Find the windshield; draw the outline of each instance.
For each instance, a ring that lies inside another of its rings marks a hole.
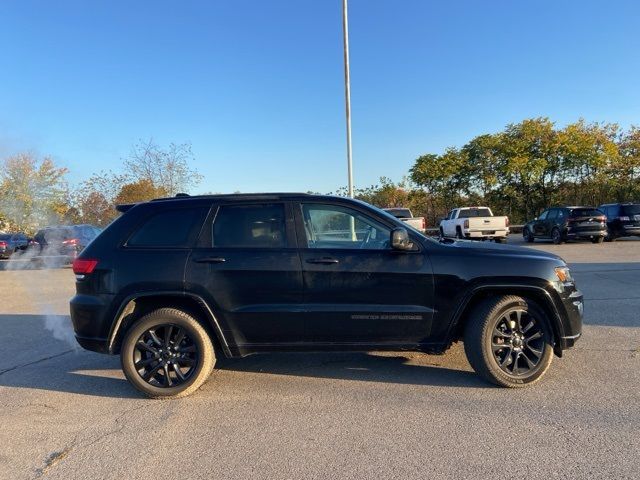
[[[475,208],[473,209],[468,209],[460,210],[458,218],[463,218],[484,217],[492,217],[490,210],[487,208]]]
[[[628,216],[633,215],[640,215],[640,204],[637,204],[633,205],[623,205],[621,208],[623,214]]]

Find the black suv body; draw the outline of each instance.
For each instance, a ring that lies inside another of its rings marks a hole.
[[[526,224],[523,228],[523,237],[529,244],[537,238],[550,239],[557,245],[568,240],[590,240],[594,243],[601,243],[606,235],[606,217],[602,212],[593,207],[573,206],[571,207],[556,207],[545,210],[535,219]]]
[[[439,354],[462,337],[473,369],[492,382],[505,386],[522,386],[537,380],[548,367],[553,356],[572,346],[581,333],[583,296],[576,288],[564,261],[552,254],[522,248],[465,241],[434,240],[406,227],[397,218],[361,201],[338,197],[298,194],[242,195],[165,198],[120,209],[125,212],[99,235],[74,261],[77,293],[71,301],[71,315],[78,341],[85,349],[120,355],[126,376],[138,389],[155,398],[189,394],[205,380],[217,356],[240,357],[260,352],[291,351],[415,350]]]
[[[604,204],[598,208],[607,216],[607,235],[605,240],[610,241],[620,237],[633,236],[640,236],[640,204],[625,203]]]

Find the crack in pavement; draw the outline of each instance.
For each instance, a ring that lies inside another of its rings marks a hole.
[[[77,351],[74,349],[70,349],[57,354],[46,357],[30,362],[11,367],[0,371],[0,376],[11,371],[36,364],[65,355],[72,352]]]
[[[141,409],[150,407],[146,401],[144,404],[127,409],[115,418],[114,423],[117,427],[84,442],[79,442],[78,437],[92,427],[93,425],[88,426],[82,429],[75,434],[73,441],[61,450],[53,452],[46,457],[44,467],[36,470],[35,479],[40,478],[66,458],[67,458],[72,451],[76,451],[80,449],[87,448],[97,443],[110,436],[121,432],[126,426],[126,422],[119,425],[123,418],[128,414]]]

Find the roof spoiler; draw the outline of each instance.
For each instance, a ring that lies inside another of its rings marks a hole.
[[[130,204],[119,204],[115,206],[116,210],[122,213],[124,213],[126,212],[138,204],[136,203],[132,203]]]

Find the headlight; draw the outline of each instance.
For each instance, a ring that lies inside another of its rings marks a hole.
[[[573,279],[570,272],[569,268],[566,266],[562,267],[556,267],[555,270],[556,275],[559,281],[563,283],[569,283],[573,282]]]

